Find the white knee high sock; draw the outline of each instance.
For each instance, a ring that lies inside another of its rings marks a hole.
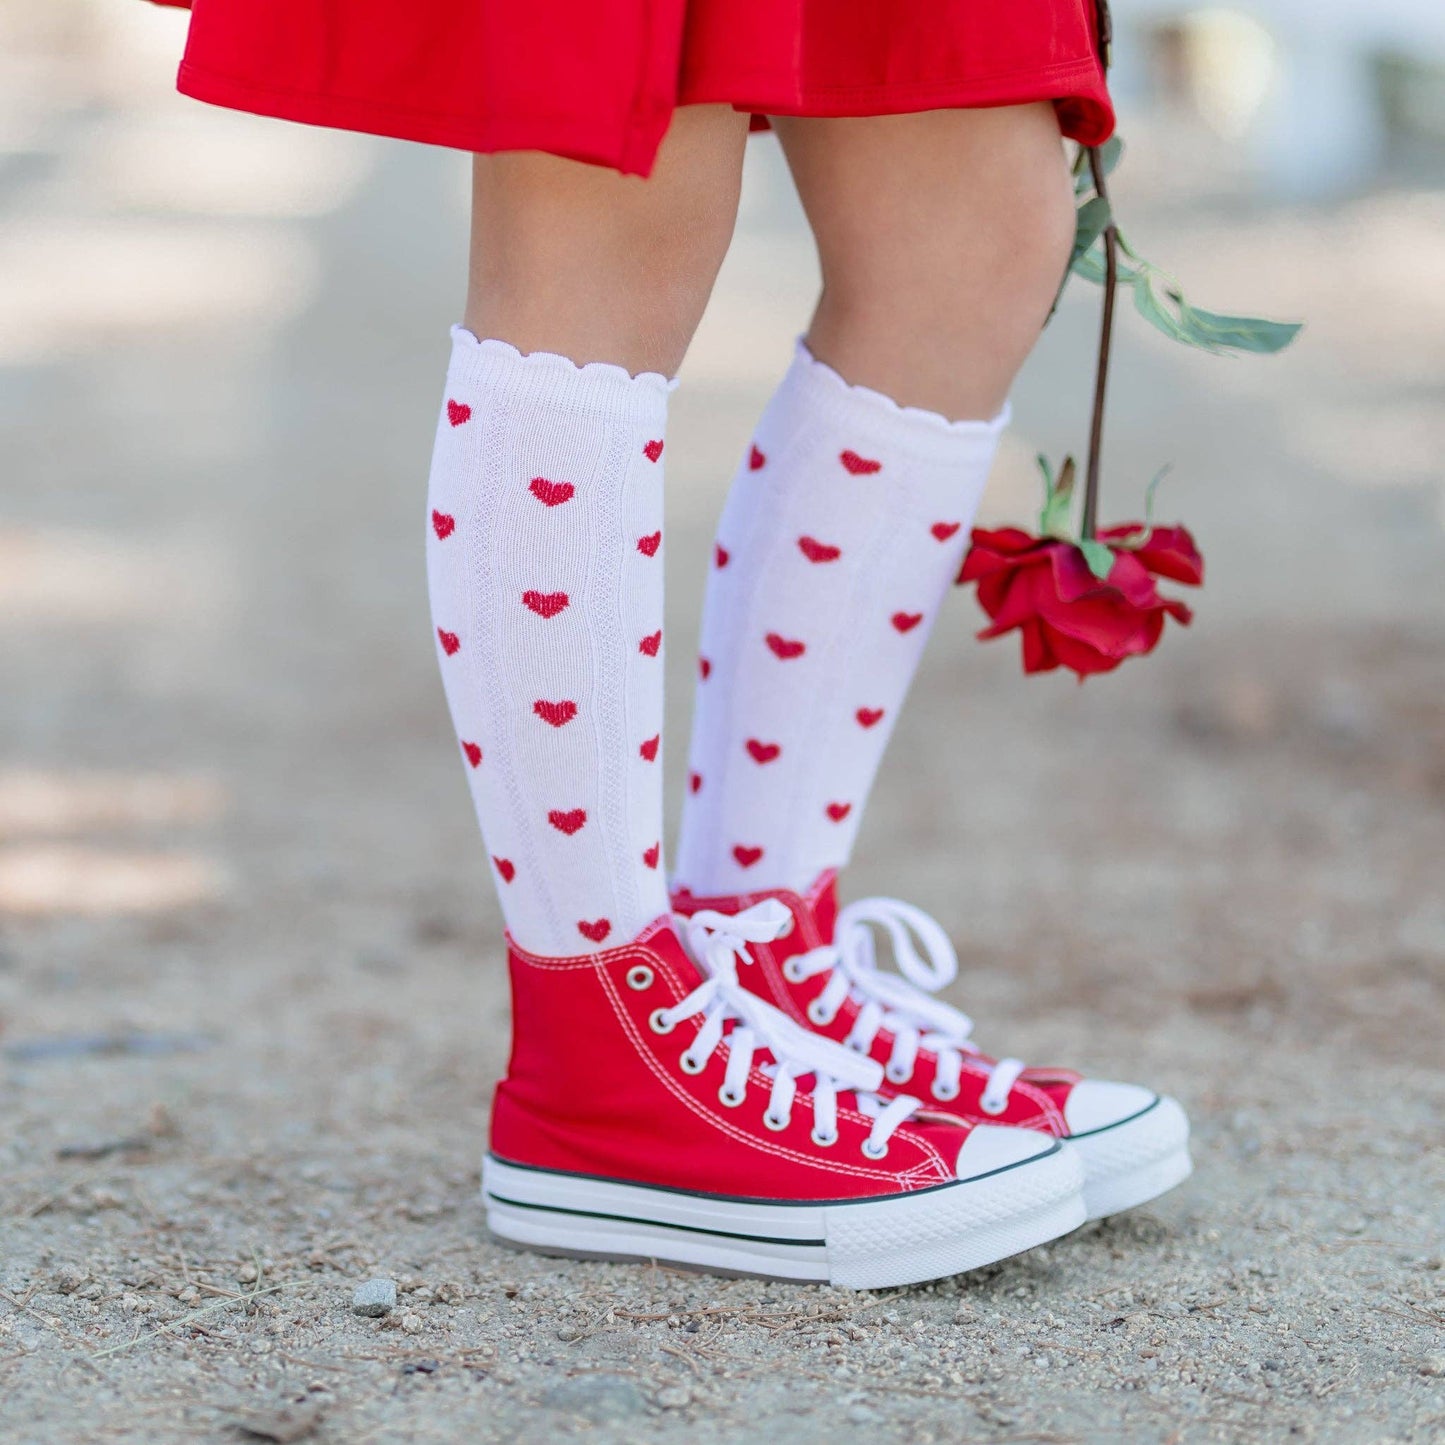
[[[960,565],[1008,408],[992,421],[951,422],[849,384],[802,348],[760,422],[753,445],[736,474],[721,523],[707,590],[690,766],[676,881],[701,894],[743,892],[762,887],[807,887],[822,870],[846,863],[874,776],[939,607]]]
[[[575,364],[550,353],[523,356],[504,342],[477,339],[459,327],[453,329],[453,349],[431,471],[427,544],[431,603],[443,683],[509,931],[522,947],[547,956],[570,955],[623,944],[668,908],[661,845],[663,437],[670,382],[653,373],[633,378],[617,366]]]

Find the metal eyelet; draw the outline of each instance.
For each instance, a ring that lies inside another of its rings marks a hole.
[[[931,1087],[931,1092],[934,1098],[941,1101],[947,1101],[957,1098],[960,1092],[960,1084],[956,1082],[950,1087],[944,1087],[936,1077]]]
[[[980,1099],[979,1107],[984,1113],[995,1117],[1004,1113],[1009,1105],[1007,1099],[1000,1101],[991,1100],[985,1093]]]
[[[796,927],[796,918],[790,910],[784,924],[777,935],[778,939],[786,938],[792,935]]]
[[[819,1147],[830,1147],[838,1142],[839,1134],[836,1128],[832,1133],[827,1135],[821,1134],[815,1126],[811,1133],[812,1142]]]
[[[665,1035],[671,1032],[675,1026],[673,1022],[666,1020],[664,1016],[666,1011],[662,1009],[657,1009],[649,1016],[649,1025],[653,1032],[661,1035]]]
[[[770,1130],[777,1132],[785,1130],[791,1122],[789,1117],[776,1117],[770,1109],[763,1114],[763,1124]]]
[[[912,1076],[914,1068],[910,1067],[905,1071],[897,1070],[891,1062],[885,1067],[885,1076],[891,1082],[898,1084],[906,1083]]]
[[[875,1146],[871,1140],[865,1140],[861,1147],[861,1151],[868,1159],[880,1160],[888,1154],[888,1145],[885,1143]]]
[[[696,1059],[689,1051],[684,1051],[679,1058],[679,1065],[683,1072],[692,1075],[700,1074],[706,1066],[706,1060]]]
[[[652,985],[655,976],[653,970],[645,965],[635,965],[626,973],[626,981],[629,987],[638,991],[644,990]]]
[[[718,1100],[727,1107],[738,1107],[745,1101],[746,1095],[745,1089],[734,1093],[727,1086],[723,1085],[718,1092]]]
[[[784,964],[782,970],[785,980],[794,984],[800,984],[805,980],[801,970],[800,960],[795,957],[787,960]]]
[[[816,998],[807,1006],[807,1016],[810,1021],[819,1026],[825,1026],[832,1023],[836,1015],[828,1012],[821,1002],[821,998]]]

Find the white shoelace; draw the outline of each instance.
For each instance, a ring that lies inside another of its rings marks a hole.
[[[954,981],[958,972],[957,954],[942,927],[924,911],[897,899],[877,897],[860,900],[842,908],[837,920],[834,943],[794,957],[784,965],[785,976],[794,983],[831,972],[826,986],[809,1006],[808,1017],[821,1027],[831,1023],[847,998],[852,997],[861,1010],[843,1046],[867,1055],[880,1028],[892,1034],[895,1042],[884,1071],[889,1082],[902,1085],[912,1077],[920,1048],[935,1052],[938,1060],[932,1093],[943,1101],[958,1095],[964,1055],[977,1057],[981,1051],[969,1041],[974,1022],[963,1012],[931,996]],[[1017,1058],[1004,1058],[992,1066],[979,1104],[987,1114],[1001,1114],[1025,1065]],[[883,972],[877,965],[873,926],[882,927],[888,934],[901,978]]]
[[[664,1034],[687,1018],[702,1012],[704,1024],[679,1061],[685,1072],[698,1073],[724,1038],[729,1051],[719,1099],[727,1107],[742,1105],[755,1054],[764,1049],[773,1056],[760,1070],[773,1081],[764,1124],[778,1132],[789,1125],[799,1077],[813,1074],[814,1142],[823,1147],[837,1142],[838,1092],[853,1091],[860,1111],[873,1121],[862,1151],[871,1159],[882,1159],[894,1131],[921,1106],[918,1100],[904,1095],[886,1102],[875,1094],[883,1081],[883,1071],[876,1062],[804,1029],[738,983],[737,965],[752,962],[747,944],[772,941],[788,930],[792,916],[780,902],[768,900],[732,916],[705,909],[687,920],[685,934],[691,954],[708,975],[703,983],[670,1009],[658,1009],[650,1018],[653,1030]],[[724,1026],[731,1020],[735,1025],[724,1035]]]

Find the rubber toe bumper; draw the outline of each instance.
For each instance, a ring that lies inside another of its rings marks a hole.
[[[1072,1090],[1064,1111],[1071,1144],[1080,1156],[1085,1171],[1084,1197],[1088,1218],[1095,1219],[1149,1202],[1181,1182],[1192,1173],[1187,1115],[1176,1101],[1133,1085],[1084,1080]]]

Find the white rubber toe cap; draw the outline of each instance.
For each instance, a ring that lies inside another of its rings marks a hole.
[[[1002,1170],[1054,1152],[1057,1142],[1049,1135],[1037,1131],[1007,1126],[977,1125],[970,1132],[960,1150],[956,1163],[956,1175],[961,1180],[975,1178]]]
[[[1139,1085],[1093,1080],[1085,1080],[1072,1087],[1063,1110],[1070,1136],[1082,1135],[1117,1124],[1140,1113],[1155,1103],[1157,1096],[1150,1090]]]

